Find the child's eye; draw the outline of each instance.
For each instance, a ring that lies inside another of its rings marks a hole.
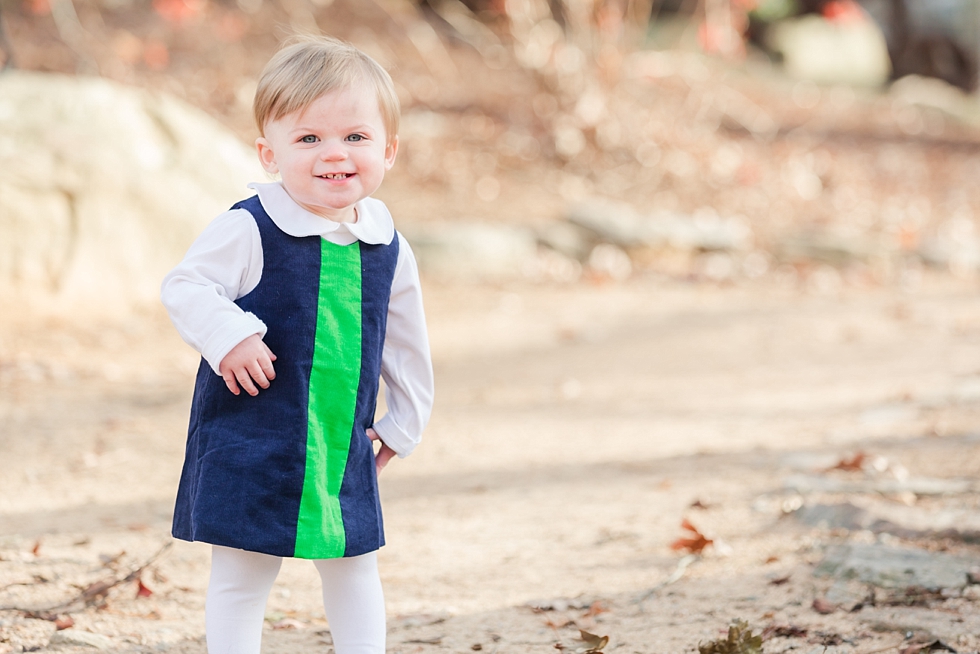
[[[314,143],[318,140],[316,136],[312,135],[306,135],[300,139],[300,142],[305,143]]]
[[[348,142],[349,141],[356,142],[364,140],[365,138],[363,135],[359,134],[352,134],[347,137]]]

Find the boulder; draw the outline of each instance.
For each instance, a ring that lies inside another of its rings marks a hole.
[[[579,203],[570,207],[565,216],[566,222],[593,235],[593,240],[608,243],[627,249],[637,247],[668,248],[684,251],[723,251],[744,250],[751,244],[752,232],[745,220],[738,217],[723,218],[710,208],[704,208],[690,215],[667,212],[641,213],[625,202],[597,198]],[[550,238],[560,244],[556,246],[547,240],[547,244],[564,252],[562,245],[570,240],[566,235],[563,239]]]
[[[404,228],[403,232],[411,244],[421,271],[425,274],[444,279],[493,281],[524,278],[536,265],[537,247],[535,233],[524,227],[473,222],[455,223],[435,223]]]
[[[883,588],[905,588],[915,586],[927,589],[964,588],[968,583],[967,572],[977,563],[972,558],[905,547],[892,547],[879,544],[853,544],[831,547],[815,571],[817,576],[830,577],[838,579],[854,579]]]
[[[168,95],[128,87],[100,78],[11,71],[0,74],[0,213],[0,299],[24,316],[36,312],[84,315],[124,312],[157,302],[159,283],[168,269],[178,262],[192,240],[212,218],[249,193],[246,183],[266,179],[252,150],[214,119]]]

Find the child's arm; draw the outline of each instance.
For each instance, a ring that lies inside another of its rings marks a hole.
[[[374,424],[374,430],[384,445],[375,459],[381,468],[394,454],[404,458],[417,446],[431,413],[434,395],[434,382],[417,266],[411,249],[406,240],[399,234],[400,250],[391,292],[387,320],[386,338],[383,350],[381,372],[386,385],[385,399],[389,412]]]
[[[181,337],[204,357],[215,372],[223,377],[231,392],[238,394],[239,383],[252,395],[258,392],[252,380],[264,389],[275,375],[271,362],[276,359],[261,340],[267,330],[265,324],[253,314],[244,312],[234,301],[254,289],[261,277],[263,265],[261,239],[255,222],[246,210],[232,210],[218,216],[193,243],[184,258],[164,279],[161,291],[161,299]]]

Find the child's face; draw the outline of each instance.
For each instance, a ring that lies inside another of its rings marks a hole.
[[[354,204],[373,193],[380,185],[386,172],[393,165],[397,151],[397,137],[386,145],[386,134],[376,95],[367,84],[356,84],[352,88],[332,91],[321,96],[305,109],[268,122],[264,127],[265,136],[256,140],[259,158],[266,171],[280,174],[284,189],[300,206],[319,216],[340,222],[355,222]]]

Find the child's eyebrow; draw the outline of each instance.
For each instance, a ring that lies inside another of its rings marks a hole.
[[[322,127],[315,124],[299,124],[289,131],[290,134],[305,133],[317,133],[323,131]],[[342,133],[363,132],[373,133],[377,130],[369,124],[356,124],[339,129]]]

